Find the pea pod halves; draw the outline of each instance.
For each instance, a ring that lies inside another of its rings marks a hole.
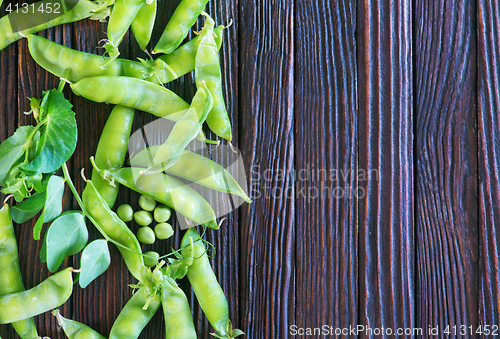
[[[208,227],[214,229],[218,229],[215,213],[210,205],[200,194],[190,187],[176,179],[162,173],[140,175],[143,169],[135,168],[124,168],[116,170],[102,170],[97,167],[91,156],[91,161],[94,167],[103,178],[115,181],[141,194],[148,196],[153,199],[176,210],[187,218],[198,224],[203,224]]]
[[[4,295],[24,291],[24,286],[20,270],[18,258],[18,249],[9,207],[6,203],[0,211],[0,278],[2,282],[0,285],[0,295]],[[12,323],[13,327],[21,338],[27,338],[31,339],[38,336],[35,324],[32,317]]]

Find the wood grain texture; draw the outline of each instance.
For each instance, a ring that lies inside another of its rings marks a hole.
[[[500,186],[499,182],[500,148],[500,123],[499,119],[500,107],[500,90],[499,69],[500,48],[498,43],[500,36],[499,20],[500,16],[500,5],[497,1],[480,0],[478,10],[478,88],[479,98],[478,102],[479,158],[479,222],[480,262],[479,277],[480,281],[479,302],[480,325],[500,325],[500,267],[499,263],[500,231]]]
[[[252,205],[241,207],[240,259],[240,290],[241,296],[240,317],[248,338],[287,338],[289,326],[295,323],[295,220],[294,184],[289,175],[278,177],[277,172],[289,173],[294,166],[294,112],[293,101],[294,67],[293,63],[294,49],[293,1],[246,0],[240,2],[240,29],[239,36],[240,84],[239,88],[240,104],[239,136],[245,167],[252,172]],[[268,174],[269,181],[264,179],[264,173]],[[282,193],[288,192],[289,199]]]
[[[416,2],[415,14],[415,91],[416,109],[417,195],[418,215],[417,224],[418,244],[417,248],[418,306],[418,322],[421,327],[471,326],[478,328],[478,244],[477,213],[477,114],[476,29],[475,25],[476,7],[474,1],[425,1]],[[462,336],[452,333],[448,335],[431,336],[437,338],[466,338],[477,337],[468,333]]]
[[[235,23],[225,31],[221,59],[226,101],[233,126],[234,145],[241,150],[253,201],[230,213],[219,231],[206,235],[217,253],[211,262],[228,300],[231,321],[251,339],[291,338],[290,326],[343,328],[360,324],[373,328],[423,328],[424,334],[386,335],[363,332],[338,338],[492,338],[487,335],[429,335],[427,326],[459,326],[500,325],[500,211],[500,119],[499,45],[500,37],[500,5],[495,0],[347,0],[329,1],[211,0],[206,9],[221,24]],[[43,90],[54,88],[60,81],[35,64],[29,55],[25,39],[0,51],[0,142],[12,135],[18,126],[34,123],[32,117],[22,113],[29,110],[29,97],[40,97]],[[117,249],[111,245],[112,265],[105,274],[82,291],[77,285],[70,300],[60,308],[64,316],[83,322],[108,337],[112,324],[132,293],[127,284],[134,283]],[[67,87],[64,92],[74,106],[79,130],[77,151],[68,164],[79,193],[85,188],[79,169],[84,168],[90,177],[90,156],[94,154],[101,132],[112,107],[74,96]],[[43,31],[40,35],[77,50],[102,54],[101,40],[106,38],[106,23],[85,20]],[[33,287],[51,274],[39,260],[40,243],[31,239],[34,220],[15,227],[26,288]],[[210,338],[211,329],[186,279],[179,284],[188,296],[199,338]],[[157,42],[180,0],[158,2],[158,18],[149,49]],[[192,73],[166,85],[189,102],[196,91]],[[40,332],[54,339],[65,338],[48,313],[35,318]],[[129,33],[119,48],[124,59],[148,58]],[[163,313],[160,309],[139,338],[164,338]],[[184,232],[178,230],[173,238],[142,249],[167,253],[179,244]],[[116,204],[129,203],[138,210],[138,195],[122,187]],[[133,131],[157,120],[151,114],[136,112]],[[212,193],[210,200],[218,212],[233,205]],[[17,338],[10,325],[0,325],[1,338]],[[78,209],[76,202],[66,191],[64,209]],[[79,266],[79,254],[65,261],[64,266]],[[160,143],[166,134],[160,131],[151,143]],[[91,240],[101,236],[89,223]],[[229,161],[212,149],[215,161]],[[192,29],[199,30],[204,25],[201,17]]]
[[[351,1],[337,1],[326,4],[321,1],[312,1],[296,7],[295,68],[295,148],[296,218],[296,296],[297,302],[296,319],[298,327],[320,327],[324,324],[338,328],[355,327],[358,323],[358,257],[357,200],[354,195],[357,184],[356,176],[358,163],[358,121],[356,83],[357,73],[355,32],[356,24],[356,5]]]
[[[393,1],[361,0],[357,2],[357,48],[359,115],[359,169],[373,174],[365,179],[359,176],[359,185],[367,194],[359,200],[359,294],[360,323],[372,329],[384,327],[394,331],[398,328],[416,326],[415,311],[414,240],[413,161],[412,80],[412,2],[408,0]],[[388,334],[362,333],[361,338],[389,338]],[[395,336],[400,338],[412,336]]]

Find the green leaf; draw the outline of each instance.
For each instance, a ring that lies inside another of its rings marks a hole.
[[[17,223],[23,223],[32,218],[41,211],[44,205],[45,201],[45,197],[46,197],[44,192],[40,193],[36,193],[28,199],[19,204],[16,205],[11,208],[12,219]]]
[[[48,262],[47,261],[47,254],[46,247],[47,233],[45,233],[44,240],[43,238],[42,244],[39,255],[40,255],[40,260],[44,263]]]
[[[39,153],[33,161],[23,166],[24,169],[44,173],[49,173],[58,170],[71,156],[76,148],[77,136],[77,129],[75,117],[75,113],[71,110],[72,106],[64,97],[64,95],[56,90],[51,90],[42,102],[42,112],[43,121],[46,121],[45,129],[40,138],[39,145]]]
[[[88,232],[83,214],[77,211],[71,211],[62,215],[52,223],[47,232],[46,246],[47,262],[48,269],[52,272],[56,271],[62,263],[66,257],[73,255],[81,251],[85,246],[88,240]]]
[[[37,240],[37,242],[40,238],[40,234],[43,227],[44,212],[42,212],[42,213],[39,217],[34,227],[33,232],[34,240]]]
[[[238,336],[246,334],[244,332],[238,329],[233,329],[231,333],[231,337],[234,338]]]
[[[58,176],[54,175],[48,181],[46,197],[44,212],[44,223],[52,221],[60,215],[62,211],[62,200],[65,186],[64,185],[64,179]]]
[[[13,165],[17,162],[24,156],[26,147],[25,147],[29,137],[32,132],[34,128],[33,126],[23,126],[18,128],[14,134],[10,137],[3,141],[0,147],[0,164],[2,164],[0,167],[0,186],[5,186],[5,182],[9,176]]]
[[[42,179],[43,181],[43,175],[40,173],[26,177],[26,182],[30,188],[30,189],[34,189],[37,192],[41,192],[45,190],[43,184]]]
[[[110,264],[111,260],[107,241],[99,239],[92,242],[83,250],[81,260],[81,269],[79,283],[82,289],[86,287],[95,279],[99,276],[106,271]]]

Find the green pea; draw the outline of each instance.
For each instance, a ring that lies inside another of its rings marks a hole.
[[[156,205],[156,201],[153,199],[145,195],[141,195],[139,199],[139,204],[142,209],[146,211],[152,211],[155,209]]]
[[[165,222],[169,220],[171,216],[171,211],[169,207],[163,205],[159,205],[154,211],[154,218],[156,222],[161,223]]]
[[[137,235],[137,237],[140,242],[144,244],[153,244],[155,241],[155,234],[153,230],[149,227],[142,227],[138,230]]]
[[[159,255],[158,253],[153,251],[150,251],[145,253],[144,262],[147,267],[154,267],[156,266],[158,261]],[[153,257],[155,258],[150,258]]]
[[[158,224],[157,224],[154,230],[155,234],[158,239],[167,239],[171,237],[174,233],[173,229],[171,225],[167,223],[160,223]]]
[[[128,222],[132,220],[134,216],[134,212],[132,208],[129,204],[123,204],[119,206],[117,210],[117,213],[120,219],[125,222]]]
[[[147,211],[139,211],[134,213],[134,218],[135,222],[141,226],[147,226],[151,224],[153,220],[152,217],[151,213]]]

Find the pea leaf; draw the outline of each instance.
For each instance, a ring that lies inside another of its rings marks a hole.
[[[43,221],[44,223],[52,221],[60,215],[62,211],[62,200],[65,186],[64,185],[64,181],[61,177],[54,175],[49,179],[47,187]]]
[[[9,177],[11,168],[21,159],[25,153],[26,146],[28,139],[34,128],[33,126],[23,126],[18,128],[14,134],[10,137],[3,141],[0,147],[0,162],[2,165],[0,168],[0,186],[5,186],[5,182]]]
[[[47,242],[47,233],[45,233],[45,234],[40,251],[39,256],[40,256],[40,260],[44,263],[48,262],[47,261],[46,240]]]
[[[40,234],[43,227],[44,213],[43,211],[42,213],[39,217],[34,227],[33,232],[34,240],[37,240],[37,242],[40,238]]]
[[[16,205],[11,208],[12,219],[17,223],[23,223],[32,218],[41,211],[45,203],[46,196],[44,191],[40,193],[37,193],[21,203]]]
[[[75,117],[75,113],[71,110],[72,106],[62,93],[52,89],[43,99],[42,104],[43,117],[46,124],[44,132],[41,134],[39,142],[39,153],[31,162],[22,167],[26,170],[37,171],[41,173],[49,173],[58,170],[71,156],[76,148],[77,136],[77,129]]]
[[[88,232],[83,214],[77,211],[71,211],[63,214],[52,223],[47,232],[46,247],[47,264],[48,268],[51,272],[55,272],[60,266],[65,258],[81,251],[88,241]]]
[[[111,260],[107,240],[99,239],[92,242],[83,250],[81,260],[81,269],[79,281],[81,288],[85,288],[95,279],[99,276],[106,271],[110,264]]]

